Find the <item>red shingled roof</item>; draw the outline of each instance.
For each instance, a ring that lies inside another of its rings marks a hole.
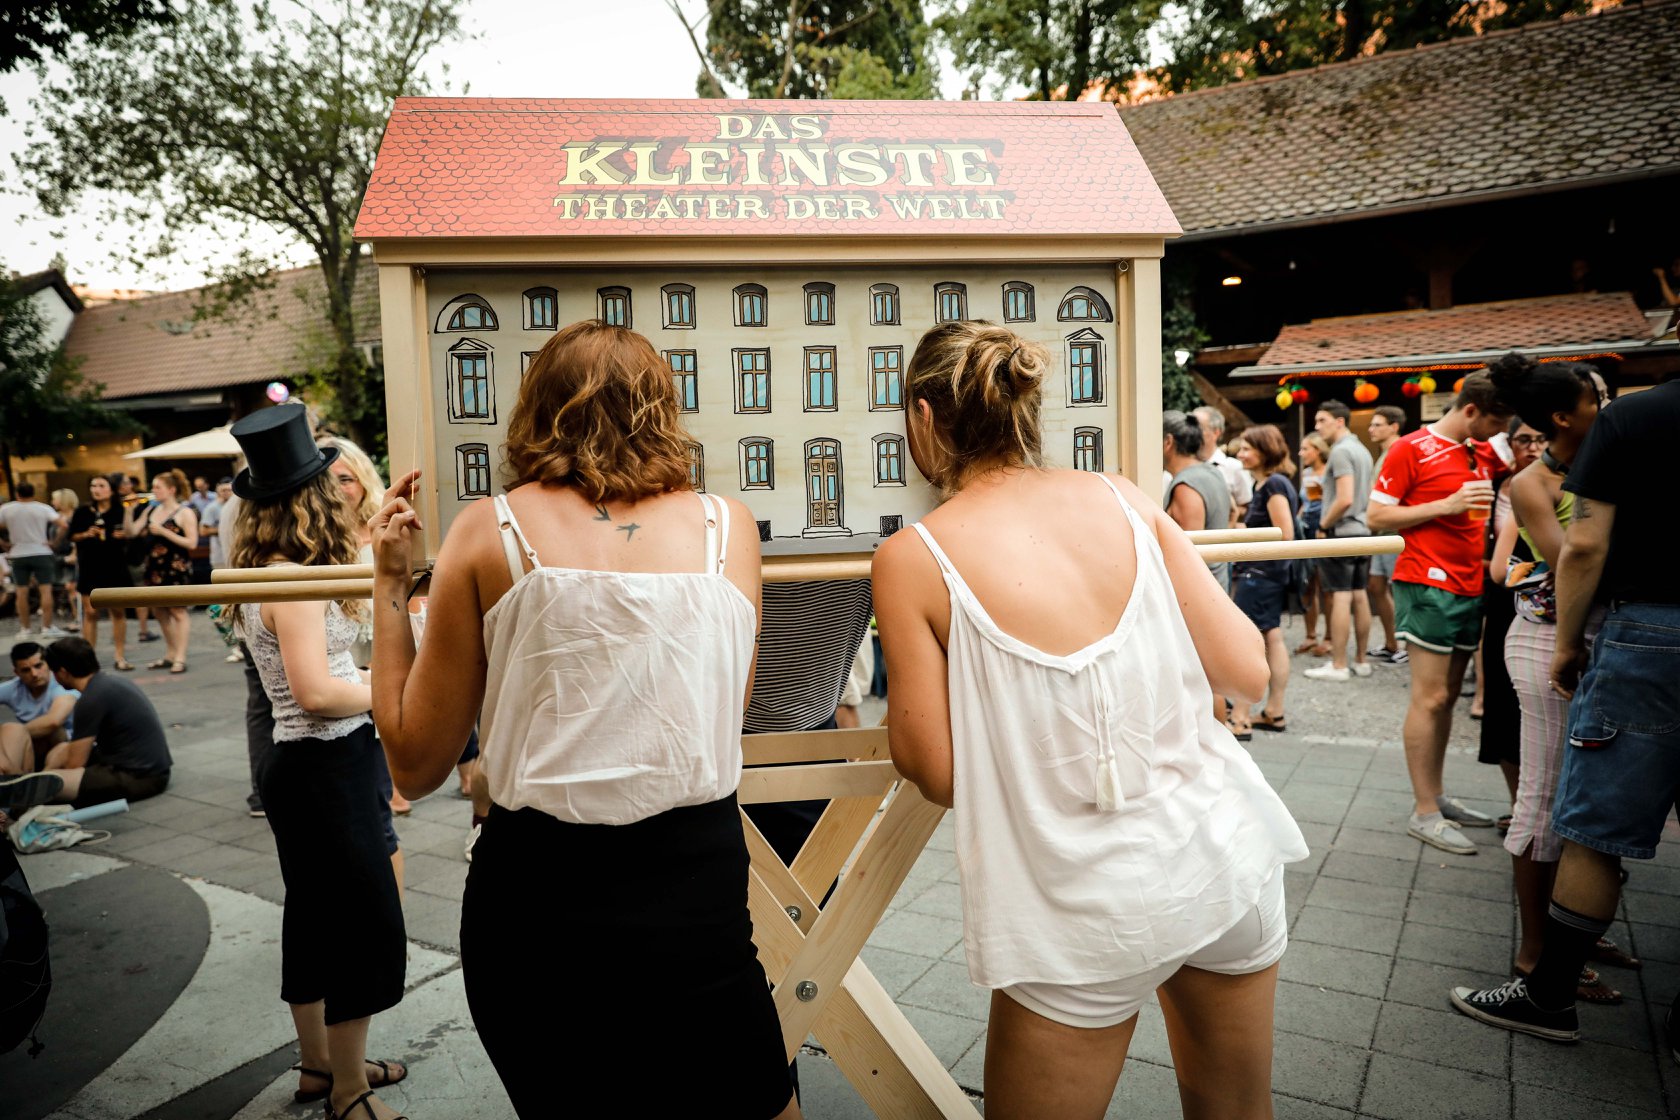
[[[1680,3],[1632,3],[1597,14],[1471,37],[1144,102],[1120,112],[1189,236],[1300,225],[1479,198],[1640,176],[1680,174],[1680,123],[1674,79],[1680,59]]]
[[[252,294],[242,311],[226,319],[195,320],[195,308],[203,299],[203,288],[89,306],[76,317],[65,342],[69,356],[82,359],[79,370],[89,381],[103,383],[108,400],[212,389],[298,376],[320,353],[329,336],[320,269],[310,267],[278,273],[272,290]],[[360,341],[378,340],[380,333],[376,271],[369,260],[358,271],[354,317]]]
[[[676,100],[591,100],[400,98],[396,102],[357,222],[358,239],[637,235],[1176,235],[1180,228],[1113,107],[1102,103],[852,102]],[[810,118],[818,137],[720,141],[720,113],[762,119]],[[968,143],[978,148],[966,156],[870,154],[870,146]],[[583,196],[614,197],[613,217],[587,218]],[[798,197],[838,209],[797,221]],[[815,183],[787,155],[800,150],[820,168]],[[756,217],[736,200],[744,195],[758,200],[766,216]],[[724,144],[723,150],[696,158],[689,144]],[[628,195],[641,196],[641,217],[623,212]],[[651,144],[646,170],[630,143]],[[755,185],[751,158],[763,158],[762,185]],[[601,148],[564,146],[602,141],[613,147],[597,161]],[[866,200],[843,218],[846,195]],[[921,215],[900,216],[890,197]],[[637,174],[680,183],[635,183]],[[709,172],[723,184],[686,181]],[[935,195],[949,200],[937,216],[931,210]],[[743,146],[765,146],[762,157],[750,157]],[[907,165],[926,159],[920,174]],[[569,173],[585,182],[563,184]]]
[[[1283,373],[1349,371],[1390,366],[1421,366],[1451,357],[1469,362],[1515,350],[1553,353],[1573,349],[1585,353],[1602,347],[1650,342],[1651,328],[1629,293],[1576,294],[1458,306],[1441,310],[1418,310],[1316,320],[1306,324],[1286,326],[1256,366],[1245,372],[1250,376],[1275,376]]]

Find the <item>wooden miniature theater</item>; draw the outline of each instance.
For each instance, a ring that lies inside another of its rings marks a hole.
[[[379,273],[393,470],[425,468],[422,514],[445,530],[463,504],[496,491],[506,421],[528,361],[559,327],[593,317],[643,332],[669,363],[691,437],[691,474],[696,487],[740,499],[755,512],[766,557],[863,553],[931,508],[936,497],[911,464],[905,446],[904,368],[922,332],[945,319],[993,319],[1045,345],[1056,363],[1044,397],[1045,456],[1050,465],[1122,472],[1152,491],[1159,476],[1159,258],[1179,226],[1112,107],[1106,104],[398,99],[355,230],[373,248]]]

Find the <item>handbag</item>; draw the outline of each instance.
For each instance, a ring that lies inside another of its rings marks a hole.
[[[1521,617],[1536,624],[1555,625],[1557,621],[1555,574],[1543,560],[1520,560],[1513,557],[1508,561],[1504,584],[1513,591],[1516,613]]]

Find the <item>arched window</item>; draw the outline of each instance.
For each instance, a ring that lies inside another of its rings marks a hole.
[[[736,287],[733,292],[735,308],[735,325],[739,327],[765,327],[767,323],[767,291],[762,285],[752,284],[745,284]]]
[[[1073,463],[1075,469],[1100,473],[1103,469],[1102,432],[1100,428],[1088,427],[1077,427],[1074,432]]]
[[[530,330],[555,330],[557,325],[557,291],[550,287],[536,287],[523,292],[524,314],[524,328]]]
[[[835,286],[830,283],[809,283],[804,286],[805,302],[805,320],[807,325],[833,325],[835,321],[834,303],[835,295]]]
[[[669,284],[662,288],[662,310],[663,326],[668,329],[691,329],[696,328],[695,291],[692,285],[682,284]]]
[[[936,321],[941,323],[967,320],[966,285],[959,283],[947,282],[936,284],[934,288]]]
[[[873,437],[875,465],[875,486],[905,486],[904,437],[894,434],[882,434]]]
[[[474,339],[464,339],[449,349],[448,356],[449,422],[474,423],[495,423],[494,394],[490,347]]]
[[[1003,285],[1003,313],[1005,322],[1031,322],[1035,320],[1035,306],[1033,285],[1025,282],[1008,282]]]
[[[598,318],[608,324],[629,328],[633,327],[631,308],[631,292],[627,287],[613,286],[598,289]]]
[[[490,466],[488,445],[484,443],[471,443],[456,446],[457,494],[459,499],[465,500],[490,496]]]
[[[491,331],[499,329],[497,318],[488,301],[478,295],[470,293],[452,298],[441,310],[435,327],[436,333],[472,331]]]
[[[686,412],[698,412],[697,362],[696,350],[667,350],[663,355],[671,368],[681,411]]]
[[[1104,342],[1098,333],[1088,328],[1071,335],[1067,340],[1067,357],[1069,376],[1069,403],[1073,405],[1100,404],[1103,399],[1104,377]]]
[[[1095,321],[1110,322],[1113,317],[1108,303],[1093,289],[1081,286],[1073,288],[1064,296],[1058,309],[1057,315],[1058,321]]]
[[[699,442],[690,441],[686,446],[688,461],[688,471],[690,484],[695,491],[705,493],[705,481],[704,450]]]
[[[877,284],[871,286],[871,325],[900,325],[900,314],[899,290],[896,285],[889,284]]]
[[[774,481],[772,452],[774,448],[770,439],[762,437],[747,437],[739,441],[741,460],[741,489],[773,489]]]

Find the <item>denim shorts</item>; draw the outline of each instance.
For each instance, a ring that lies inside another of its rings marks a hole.
[[[1236,604],[1263,634],[1280,626],[1287,590],[1285,578],[1262,570],[1247,569],[1235,572],[1233,597]]]
[[[1591,662],[1569,708],[1568,737],[1554,806],[1553,827],[1559,836],[1606,854],[1643,859],[1651,859],[1680,790],[1680,604],[1622,603],[1612,607],[1594,644]]]

